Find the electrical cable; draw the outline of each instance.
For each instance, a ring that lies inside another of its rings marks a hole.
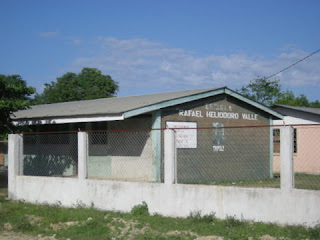
[[[317,50],[305,57],[292,64],[285,68],[265,78],[266,79],[268,79],[282,72],[283,72],[297,64],[301,62],[315,54],[319,52],[320,52],[320,49]]]

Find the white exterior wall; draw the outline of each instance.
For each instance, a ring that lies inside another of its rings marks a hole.
[[[146,142],[144,146],[140,156],[111,156],[111,178],[118,179],[116,178],[137,181],[153,181],[152,174],[152,169],[153,157],[151,137],[149,137]]]
[[[112,132],[108,133],[108,142],[112,144],[113,149],[116,153],[112,152],[108,155],[104,156],[95,156],[94,154],[89,156],[89,165],[88,169],[90,178],[101,178],[114,180],[121,179],[119,180],[138,181],[145,181],[149,182],[153,181],[153,166],[154,156],[152,148],[152,140],[151,136],[147,136],[149,131],[142,131],[140,136],[139,132],[129,131],[124,131],[122,132]],[[144,118],[139,118],[127,119],[123,121],[117,121],[108,123],[108,130],[120,129],[123,130],[151,128],[151,117],[146,117]],[[126,148],[125,152],[120,150]],[[143,141],[139,142],[137,141],[143,139]],[[138,134],[138,137],[134,136]],[[103,144],[102,147],[106,147]]]
[[[111,179],[125,179],[135,181],[152,181],[152,171],[153,155],[151,137],[148,137],[145,142],[138,144],[141,148],[143,146],[142,150],[139,156],[129,156],[131,152],[130,151],[134,152],[137,146],[131,145],[134,138],[135,132],[122,132],[124,133],[117,134],[117,136],[112,135],[110,138],[110,141],[115,140],[115,141],[127,146],[127,148],[129,144],[129,151],[127,156],[123,155],[113,156],[115,155],[110,156],[111,158],[111,164],[110,169],[111,173]],[[125,130],[132,129],[143,129],[147,127],[151,129],[151,118],[141,118],[128,119],[125,121],[109,122],[110,129],[121,129]],[[128,141],[130,142],[128,145]]]
[[[319,206],[320,198],[320,191],[299,190],[295,189],[287,191],[279,189],[247,188],[214,186],[196,185],[169,184],[153,183],[129,182],[119,182],[99,180],[85,180],[66,178],[42,177],[18,176],[16,179],[16,193],[13,199],[23,199],[29,202],[36,203],[45,203],[54,204],[59,201],[65,206],[73,206],[78,203],[82,203],[88,206],[94,205],[95,208],[107,210],[130,211],[134,205],[141,204],[144,200],[148,205],[151,214],[157,213],[162,215],[176,217],[185,217],[189,215],[191,211],[196,211],[200,210],[202,214],[208,214],[215,212],[217,217],[223,219],[227,216],[234,216],[239,219],[267,222],[271,222],[281,224],[314,226],[320,223],[320,210]]]

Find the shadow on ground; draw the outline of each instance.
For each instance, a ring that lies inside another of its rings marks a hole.
[[[1,195],[5,195],[7,194],[8,182],[8,177],[7,170],[5,169],[0,169],[0,197]]]

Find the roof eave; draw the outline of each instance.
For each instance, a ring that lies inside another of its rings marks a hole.
[[[254,101],[250,99],[245,97],[242,95],[231,90],[227,88],[226,89],[226,94],[227,94],[238,99],[251,105],[271,115],[275,117],[276,120],[283,120],[284,116],[281,114],[264,105]]]
[[[225,87],[221,88],[219,88],[214,90],[210,90],[206,92],[196,94],[188,96],[178,98],[161,102],[155,104],[132,110],[124,112],[124,118],[128,118],[142,114],[149,112],[176,105],[181,104],[192,101],[198,100],[204,98],[213,96],[225,93]]]
[[[123,114],[120,114],[116,115],[108,115],[110,116],[104,115],[84,116],[72,117],[66,118],[56,117],[41,119],[40,118],[36,119],[18,119],[13,121],[13,124],[17,126],[39,125],[48,124],[62,124],[71,123],[90,122],[111,121],[124,120],[124,116]]]

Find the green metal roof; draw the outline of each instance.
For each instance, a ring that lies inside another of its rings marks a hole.
[[[284,117],[275,111],[259,103],[253,101],[225,87],[220,88],[212,88],[192,90],[173,92],[121,97],[107,98],[91,100],[69,102],[50,104],[39,105],[33,106],[29,109],[15,112],[12,118],[16,121],[30,119],[64,118],[69,118],[95,116],[123,116],[123,118],[127,118],[154,111],[160,109],[209,97],[221,94],[226,94],[238,99],[251,105],[271,115],[275,119],[281,119]]]
[[[282,111],[282,109],[287,109],[302,112],[309,113],[317,115],[320,115],[320,108],[316,108],[304,107],[293,106],[278,104],[274,104],[271,108],[276,110],[277,111],[281,113]]]

